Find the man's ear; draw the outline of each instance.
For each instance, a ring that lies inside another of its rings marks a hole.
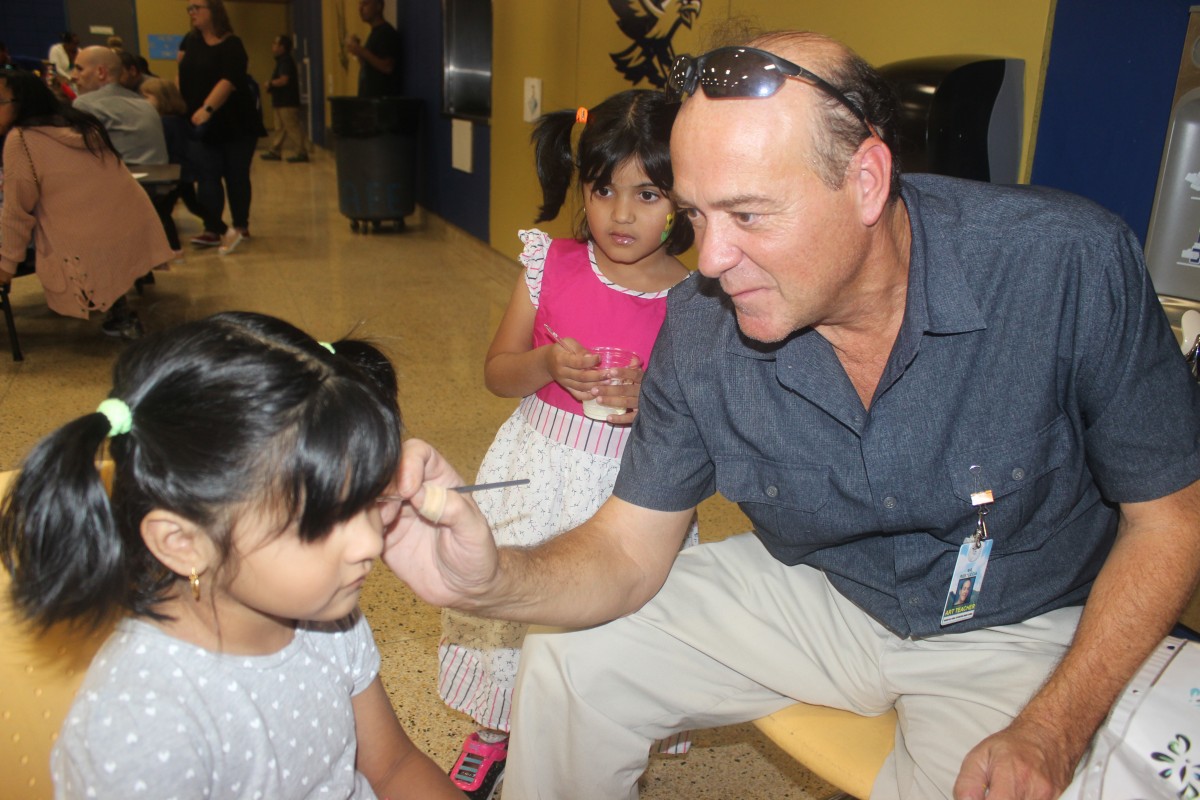
[[[218,564],[217,547],[202,528],[179,514],[161,509],[153,509],[142,520],[140,529],[143,540],[152,554],[171,571],[181,576],[189,576],[194,569],[200,575]]]
[[[878,221],[889,201],[891,188],[892,155],[888,147],[876,137],[872,136],[861,144],[857,157],[857,186],[861,211],[861,220],[864,225],[871,226]]]

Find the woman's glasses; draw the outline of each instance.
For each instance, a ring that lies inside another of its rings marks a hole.
[[[828,82],[806,69],[769,52],[747,47],[723,47],[697,57],[682,55],[676,58],[668,80],[667,93],[672,99],[680,100],[686,95],[693,95],[698,88],[711,98],[763,98],[773,96],[788,78],[794,78],[810,84],[841,104],[863,123],[870,133],[878,137],[878,133],[861,108]]]

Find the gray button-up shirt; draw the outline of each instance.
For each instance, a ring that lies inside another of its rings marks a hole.
[[[916,637],[1014,623],[1059,607],[1083,603],[1115,537],[1119,503],[1156,499],[1200,478],[1200,396],[1148,278],[1136,238],[1116,217],[1080,198],[1049,190],[997,186],[925,175],[905,177],[902,197],[913,223],[906,315],[868,412],[828,342],[810,329],[801,330],[782,343],[763,345],[740,336],[731,304],[715,282],[695,274],[670,294],[668,312],[642,390],[639,412],[614,493],[627,502],[664,511],[690,508],[717,490],[740,505],[766,548],[781,562],[821,568],[836,588],[898,635]],[[985,488],[994,493],[986,524],[995,543],[973,617],[943,629],[940,624],[959,548],[978,520],[970,495]]]

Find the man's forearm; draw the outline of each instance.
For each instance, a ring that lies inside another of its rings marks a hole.
[[[1200,570],[1200,522],[1195,485],[1154,503],[1165,504],[1155,510],[1152,503],[1124,506],[1118,539],[1094,585],[1070,649],[1048,681],[1013,722],[1013,729],[1046,732],[1057,739],[1057,746],[1073,758],[1072,765],[1083,755],[1094,733],[1125,686],[1158,643],[1169,632],[1195,589]]]
[[[358,55],[363,61],[371,65],[375,70],[385,74],[391,74],[394,69],[394,59],[390,58],[382,58],[363,47]]]
[[[624,534],[598,515],[580,528],[532,548],[503,548],[500,552],[500,565],[495,583],[486,589],[479,602],[464,606],[464,610],[490,617],[548,625],[578,627],[603,623],[637,610],[655,594],[665,580],[691,518],[689,512],[654,512],[639,510],[644,515],[662,515],[655,526],[635,525],[636,535]],[[678,538],[672,531],[679,529]]]

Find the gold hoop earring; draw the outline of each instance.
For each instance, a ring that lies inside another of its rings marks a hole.
[[[195,602],[199,602],[201,599],[200,578],[195,568],[192,568],[190,574],[189,580],[193,597]]]

